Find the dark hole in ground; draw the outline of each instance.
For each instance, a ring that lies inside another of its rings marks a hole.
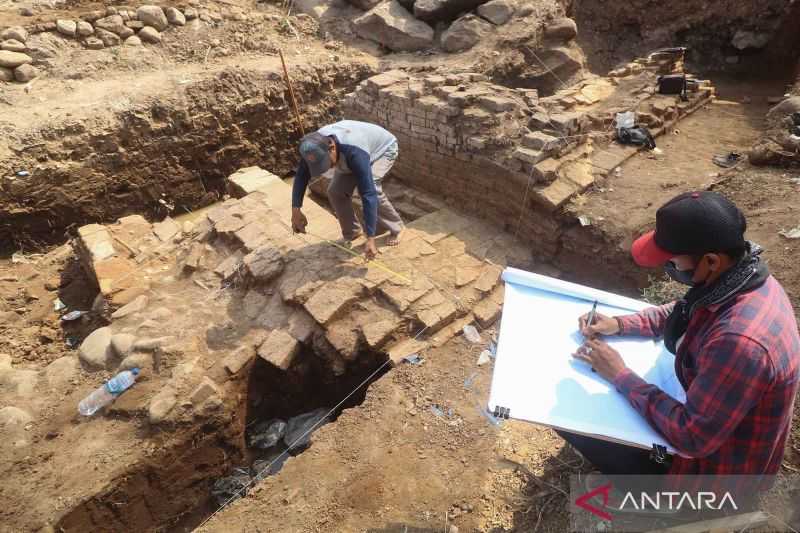
[[[285,372],[259,358],[255,361],[249,377],[246,411],[245,454],[242,464],[232,465],[222,477],[211,481],[209,497],[179,522],[165,530],[175,533],[192,531],[223,504],[242,496],[261,479],[278,473],[287,459],[299,455],[313,445],[313,433],[325,424],[334,423],[343,410],[360,405],[365,399],[369,385],[384,375],[389,369],[385,356],[373,353],[361,353],[352,363],[345,375],[335,377],[319,356],[307,347],[295,358],[296,362]]]

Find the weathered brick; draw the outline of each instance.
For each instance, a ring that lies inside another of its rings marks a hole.
[[[287,370],[301,347],[299,341],[283,330],[273,330],[257,350],[258,356],[274,366],[283,370]]]

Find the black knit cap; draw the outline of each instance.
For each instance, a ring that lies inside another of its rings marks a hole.
[[[632,254],[638,265],[652,267],[662,265],[672,257],[679,255],[699,255],[736,249],[745,246],[746,220],[742,212],[729,200],[721,194],[710,191],[683,193],[663,205],[656,213],[656,230],[642,236],[633,244]]]

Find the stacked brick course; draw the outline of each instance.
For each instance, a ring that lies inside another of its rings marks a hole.
[[[490,220],[536,244],[545,257],[555,255],[561,246],[562,225],[575,225],[575,220],[559,220],[553,213],[577,194],[584,192],[599,177],[604,177],[638,150],[613,143],[613,119],[618,112],[636,110],[640,124],[647,125],[656,136],[672,123],[701,105],[713,95],[713,87],[703,81],[684,103],[675,96],[655,95],[656,76],[683,69],[682,61],[671,54],[654,54],[613,71],[608,78],[592,77],[550,96],[540,98],[535,89],[513,89],[491,83],[484,75],[475,73],[429,75],[390,71],[365,80],[346,99],[344,106],[346,117],[380,124],[398,136],[401,152],[392,174],[408,185],[439,195],[444,201],[468,213]]]

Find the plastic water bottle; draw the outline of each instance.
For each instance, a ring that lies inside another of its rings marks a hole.
[[[139,368],[134,368],[119,373],[103,385],[95,390],[80,402],[78,408],[81,415],[88,416],[92,415],[102,408],[110,404],[123,392],[133,385],[140,371]]]

